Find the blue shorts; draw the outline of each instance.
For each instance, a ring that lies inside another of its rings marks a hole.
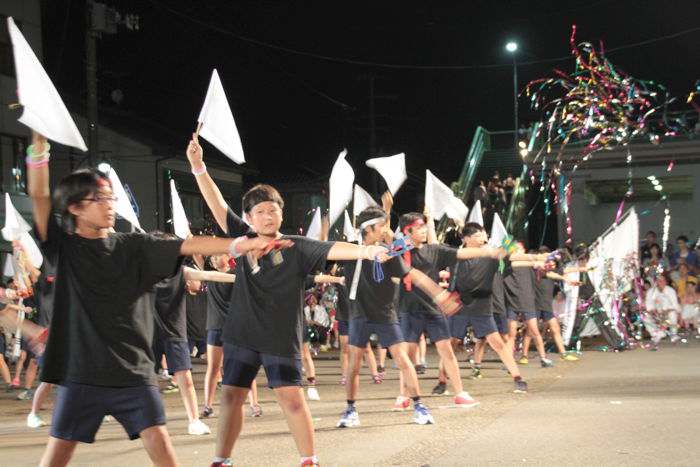
[[[344,320],[339,320],[337,321],[338,325],[338,334],[341,336],[346,336],[349,334],[348,327],[348,321]]]
[[[188,342],[170,339],[164,339],[161,344],[165,355],[169,374],[173,374],[179,371],[191,370],[192,368],[190,352]]]
[[[273,388],[289,386],[302,386],[302,366],[300,357],[283,357],[259,352],[226,343],[224,345],[223,384],[243,388],[250,388],[259,371],[260,365],[264,367],[268,382],[268,387]]]
[[[161,397],[156,386],[141,386],[120,388],[96,386],[72,383],[57,386],[50,435],[56,438],[87,443],[92,443],[105,415],[111,415],[122,425],[131,440],[137,439],[142,431],[152,426],[165,425],[166,419]]]
[[[207,345],[218,347],[223,347],[223,342],[221,338],[222,336],[222,329],[211,329],[207,331]]]
[[[469,325],[471,326],[475,336],[480,339],[481,339],[490,334],[500,332],[492,315],[468,315],[458,314],[450,317],[449,320],[451,336],[460,340],[466,337]]]
[[[444,316],[429,315],[425,313],[419,315],[415,315],[411,313],[402,313],[400,317],[400,325],[405,341],[411,343],[418,343],[420,339],[421,334],[426,333],[433,343],[450,338],[449,324]]]
[[[403,335],[400,326],[395,323],[369,323],[366,318],[358,317],[350,320],[349,327],[349,344],[361,348],[365,348],[370,339],[370,335],[376,333],[379,337],[380,343],[382,347],[387,348],[398,343],[404,342]]]
[[[499,333],[504,335],[509,333],[508,321],[505,315],[500,313],[493,313],[493,318],[496,325]]]
[[[507,319],[511,321],[517,321],[520,316],[523,321],[527,321],[531,319],[538,319],[538,312],[534,311],[517,311],[508,309],[507,314]]]
[[[538,318],[546,322],[550,320],[555,318],[554,313],[551,311],[543,310],[539,310],[538,313]]]

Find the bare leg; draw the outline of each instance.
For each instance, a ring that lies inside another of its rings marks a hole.
[[[348,340],[348,335],[339,335],[340,349],[340,353],[341,375],[343,377],[348,377],[348,364],[349,354],[348,345],[349,347]]]
[[[49,383],[41,382],[37,388],[35,392],[34,396],[32,400],[32,408],[30,414],[36,415],[41,409],[47,397],[53,386],[53,385]]]
[[[300,456],[305,457],[310,457],[314,455],[314,448],[313,425],[310,412],[307,404],[304,398],[302,388],[294,386],[287,386],[273,389],[287,420],[288,425],[296,444]]]
[[[362,363],[362,358],[363,354],[366,350],[349,344],[349,356],[348,373],[346,387],[346,398],[349,400],[356,400],[359,387],[359,379],[360,367]]]
[[[372,375],[375,376],[378,374],[377,368],[377,364],[373,350],[370,344],[368,343],[366,348],[365,357],[369,368]]]
[[[31,389],[35,381],[38,370],[38,366],[36,358],[31,358],[28,365],[27,369],[25,373],[25,389]]]
[[[463,392],[463,387],[460,372],[459,365],[457,361],[451,344],[450,339],[444,339],[434,343],[443,363],[446,374],[451,383],[454,393],[457,395]]]
[[[222,389],[221,400],[221,409],[217,432],[217,438],[215,452],[215,456],[225,458],[230,458],[235,443],[239,436],[243,426],[244,415],[242,409],[250,389],[224,385]]]
[[[544,346],[544,342],[540,333],[538,326],[538,320],[535,318],[526,320],[527,332],[530,336],[531,335],[535,342],[538,353],[541,359],[545,359],[546,355]]]
[[[16,364],[14,380],[19,385],[20,378],[21,376],[21,372],[24,366],[25,360],[26,362],[27,355],[26,351],[22,350],[20,354],[19,358]]]
[[[143,444],[154,466],[161,467],[169,467],[178,465],[174,449],[165,426],[152,426],[140,432],[139,434]]]
[[[414,374],[415,372],[415,366],[414,362],[416,361],[419,351],[419,347],[417,343],[407,342],[407,353],[409,360],[414,366]],[[406,387],[408,383],[404,375],[404,372],[400,372],[400,396],[404,397],[408,397],[408,393]]]
[[[532,338],[530,333],[527,329],[525,335],[523,339],[523,343],[521,352],[523,357],[527,358],[529,353],[529,350]]]
[[[507,344],[498,333],[494,332],[486,336],[485,340],[497,354],[508,370],[513,377],[516,378],[521,376],[512,352]]]
[[[220,377],[221,369],[223,361],[223,347],[207,345],[207,369],[204,382],[204,389],[205,393],[204,398],[204,403],[208,408],[213,406],[217,384]]]
[[[400,371],[400,378],[402,386],[401,395],[407,394],[410,397],[415,397],[420,396],[420,391],[417,374],[411,360],[408,355],[408,344],[402,342],[392,345],[390,348],[391,353]]]
[[[258,397],[257,384],[256,380],[253,380],[250,391],[248,395],[248,398],[250,406],[253,407],[258,406]]]
[[[379,356],[378,361],[378,365],[379,367],[386,368],[386,363],[387,349],[383,347],[380,347],[378,353]]]
[[[48,443],[41,460],[40,465],[42,467],[60,467],[68,465],[78,443],[77,441],[71,441],[50,437]]]
[[[311,379],[315,380],[315,366],[313,361],[308,343],[303,343],[302,348],[302,362],[303,366],[306,371],[307,380],[311,381]]]
[[[183,370],[175,372],[174,377],[180,390],[181,397],[188,417],[189,423],[199,419],[197,408],[197,398],[190,370]]]
[[[475,345],[474,357],[474,361],[476,365],[480,365],[482,363],[484,354],[485,354],[486,346],[487,342],[483,339],[478,340]]]
[[[427,346],[425,335],[426,334],[422,334],[420,338],[419,345],[419,356],[418,354],[419,359],[418,364],[426,364]]]
[[[10,384],[12,379],[10,371],[8,366],[6,362],[5,363],[4,355],[0,355],[0,374],[2,377],[4,382],[9,385]]]
[[[560,354],[565,354],[565,349],[563,343],[563,339],[562,339],[560,326],[557,318],[552,318],[546,323],[548,324],[555,343],[557,349]]]

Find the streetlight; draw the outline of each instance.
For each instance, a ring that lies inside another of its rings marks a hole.
[[[513,94],[514,116],[514,149],[517,156],[518,152],[518,101],[517,92],[518,88],[517,79],[517,71],[516,52],[518,49],[518,44],[513,41],[509,41],[505,47],[506,51],[512,55],[513,63]]]

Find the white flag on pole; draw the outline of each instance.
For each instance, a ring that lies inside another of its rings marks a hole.
[[[6,258],[4,263],[3,272],[3,276],[8,277],[14,277],[15,273],[15,271],[13,261],[13,257],[12,253],[8,253],[5,258]]]
[[[366,166],[375,169],[382,176],[386,183],[389,190],[393,196],[398,190],[407,178],[406,164],[404,152],[393,156],[370,159],[366,161]]]
[[[34,239],[30,233],[32,228],[15,208],[8,193],[5,193],[5,224],[2,230],[2,235],[4,239],[10,242],[17,241],[21,244],[25,251],[28,258],[37,269],[43,264],[43,257],[39,248]]]
[[[353,216],[355,217],[361,212],[368,207],[373,206],[379,206],[369,193],[364,190],[363,188],[356,184],[355,184],[353,200]]]
[[[430,170],[426,170],[425,204],[434,220],[438,221],[445,215],[459,224],[463,224],[467,216],[469,211],[465,204],[455,196],[451,188],[438,179]]]
[[[505,227],[500,218],[498,214],[494,214],[494,215],[490,238],[489,241],[489,245],[496,248],[501,247],[503,241],[508,235]]]
[[[353,226],[352,222],[350,218],[347,209],[344,212],[344,221],[343,232],[347,242],[353,242],[357,240],[357,234]]]
[[[347,151],[343,150],[339,155],[333,167],[329,182],[329,226],[332,226],[342,214],[343,211],[353,198],[353,186],[355,175],[353,169],[346,160]]]
[[[480,200],[477,200],[472,207],[467,222],[470,223],[477,223],[483,227],[484,223]]]
[[[173,179],[170,180],[171,203],[171,207],[173,227],[174,234],[179,237],[184,239],[188,238],[191,234],[187,217]]]
[[[321,208],[317,207],[314,214],[311,222],[308,228],[305,237],[316,240],[320,240],[321,238],[322,223],[321,216]]]
[[[245,160],[244,154],[239,134],[217,70],[214,69],[202,109],[198,118],[200,126],[199,134],[237,164],[243,164]]]
[[[7,24],[13,47],[14,59],[17,81],[17,91],[20,103],[23,107],[23,115],[17,120],[51,140],[86,151],[87,147],[71,116],[56,89],[28,43],[11,17],[7,17]]]
[[[111,183],[113,194],[117,199],[114,208],[116,213],[135,227],[140,230],[143,230],[140,225],[139,221],[132,205],[131,200],[124,188],[114,168],[105,163],[104,164],[104,171],[107,175]]]

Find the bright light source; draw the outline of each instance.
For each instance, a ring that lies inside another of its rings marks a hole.
[[[511,41],[507,43],[505,47],[507,51],[511,53],[515,52],[518,48],[518,44],[515,42]]]
[[[655,179],[651,180],[651,183],[655,186],[659,185],[660,184],[659,180]]]
[[[657,191],[662,191],[663,189],[662,185],[655,185],[654,188]]]
[[[525,149],[527,147],[527,143],[526,142],[521,140],[522,141],[519,141],[518,145],[521,149]]]
[[[520,149],[519,154],[520,152],[521,157],[525,158],[528,155],[529,151],[527,149],[523,148],[524,149]]]
[[[111,167],[108,163],[104,162],[101,162],[103,163],[98,164],[98,170],[103,173],[106,173],[110,171]]]
[[[649,180],[654,180],[656,177],[653,175],[651,175],[646,178]]]

